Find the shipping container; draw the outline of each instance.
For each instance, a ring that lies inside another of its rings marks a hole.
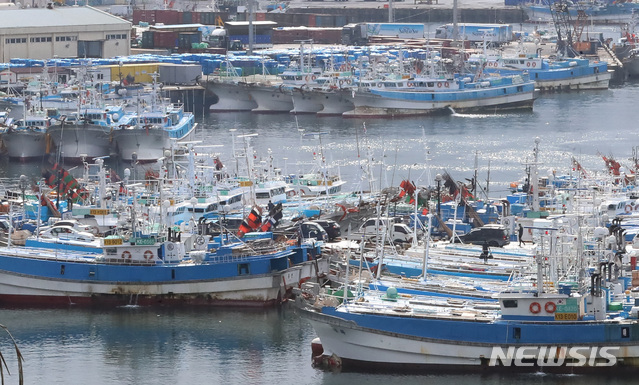
[[[155,31],[144,31],[142,35],[142,40],[141,42],[142,48],[148,49],[150,48],[154,48],[154,37]]]
[[[128,84],[139,83],[145,83],[149,84],[153,82],[152,74],[157,73],[159,64],[155,63],[150,64],[125,64],[121,66],[115,65],[105,66],[111,68],[111,79],[117,81],[121,78]]]
[[[347,24],[348,24],[347,16],[345,15],[335,15],[334,27],[342,27]]]
[[[318,27],[334,27],[334,16],[330,15],[315,15],[315,26]]]
[[[323,44],[341,44],[341,40],[342,28],[338,28],[308,28],[308,39],[312,39],[314,43]]]
[[[201,41],[201,32],[195,32],[191,33],[179,33],[178,36],[178,47],[183,48],[191,48],[193,43],[200,43]]]
[[[309,29],[305,27],[291,27],[289,28],[277,28],[273,30],[272,39],[273,44],[291,44],[297,41],[302,40],[306,40],[310,38],[309,33]]]
[[[154,48],[171,48],[176,47],[178,39],[178,33],[169,31],[155,31],[154,38]]]
[[[191,24],[193,23],[192,18],[193,12],[184,11],[186,12],[181,12],[181,17],[180,24]]]
[[[179,24],[180,20],[180,12],[173,10],[156,10],[155,15],[155,24],[159,24],[170,25]]]
[[[155,10],[142,10],[134,9],[133,12],[133,24],[138,26],[140,22],[146,22],[150,24],[155,24]]]
[[[168,84],[196,85],[202,74],[202,65],[196,64],[170,64],[164,63],[159,65],[159,80],[161,83]]]

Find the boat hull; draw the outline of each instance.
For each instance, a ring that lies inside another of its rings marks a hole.
[[[112,134],[114,147],[113,152],[118,154],[121,159],[125,161],[132,161],[133,157],[133,153],[135,153],[139,162],[148,162],[155,161],[164,156],[164,151],[172,148],[174,141],[187,141],[192,139],[197,125],[195,124],[183,137],[172,139],[169,132],[161,128],[152,128],[148,130],[141,128],[126,128],[114,130]]]
[[[573,78],[550,80],[536,80],[536,87],[542,91],[569,90],[590,90],[609,89],[609,82],[612,76],[612,72],[605,72],[603,73],[597,73]]]
[[[8,157],[12,159],[23,161],[44,157],[50,148],[47,144],[48,138],[47,134],[43,132],[37,132],[29,130],[14,130],[16,131],[3,133],[1,137],[2,143]]]
[[[624,68],[629,76],[634,77],[639,76],[639,55],[633,55],[628,58],[624,60],[623,59]]]
[[[317,112],[317,116],[338,116],[348,111],[355,109],[352,96],[352,90],[338,90],[336,91],[316,91],[321,94],[323,109]]]
[[[257,108],[257,104],[253,99],[245,83],[226,81],[208,81],[206,85],[207,90],[213,93],[218,97],[218,101],[209,108],[211,112],[250,111]]]
[[[289,113],[296,114],[316,114],[324,108],[322,102],[320,95],[316,93],[311,91],[307,91],[300,88],[298,89],[292,89],[292,99],[294,108]]]
[[[567,372],[617,370],[621,368],[630,368],[634,371],[639,370],[639,344],[635,337],[622,342],[620,332],[623,324],[610,325],[594,322],[589,325],[560,325],[548,323],[533,335],[532,331],[537,325],[527,326],[522,322],[499,323],[476,320],[464,320],[417,319],[409,317],[377,316],[356,314],[336,315],[333,308],[324,308],[322,313],[303,310],[303,314],[308,318],[321,341],[325,356],[332,356],[341,362],[344,368],[364,366],[370,368],[401,368],[451,370],[497,370]],[[504,353],[510,349],[514,352],[521,348],[536,349],[543,358],[530,360],[523,365],[515,360],[501,359],[493,350]],[[567,349],[575,348],[585,356],[585,365],[576,365],[576,360],[568,355],[559,358],[553,354],[558,347]],[[520,327],[522,339],[515,342],[511,336],[514,327]],[[600,349],[604,347],[614,347],[607,351],[613,356],[603,362]],[[638,329],[636,322],[628,326],[631,333]],[[606,362],[615,364],[610,366],[603,366]],[[550,358],[546,357],[546,353],[554,355]],[[591,357],[593,350],[597,358]]]
[[[257,104],[257,108],[252,109],[253,112],[262,113],[277,113],[290,112],[294,107],[291,92],[284,87],[278,86],[254,86],[250,88],[250,94]]]
[[[78,305],[85,306],[162,305],[269,306],[278,304],[293,287],[298,287],[301,281],[327,273],[329,262],[324,259],[303,261],[292,267],[279,270],[277,266],[286,266],[290,258],[294,258],[291,252],[283,252],[262,258],[233,260],[229,262],[194,264],[93,264],[90,257],[80,262],[52,256],[48,260],[45,253],[38,259],[16,256],[21,252],[9,251],[0,256],[0,305],[16,307],[44,307]]]
[[[383,91],[377,94],[366,92],[357,92],[354,98],[355,109],[344,113],[343,117],[394,117],[439,114],[454,112],[459,113],[491,112],[497,110],[507,110],[532,109],[535,98],[534,86],[529,82],[524,90],[523,85],[501,87],[494,89],[477,90],[458,92],[419,92]]]
[[[56,147],[57,151],[63,158],[77,160],[88,159],[110,155],[111,149],[111,144],[110,127],[94,124],[79,124],[81,125],[70,124],[58,125],[50,126],[47,131]]]

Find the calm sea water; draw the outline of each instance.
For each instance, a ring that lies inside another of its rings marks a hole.
[[[599,154],[612,156],[627,166],[634,147],[639,145],[636,101],[639,95],[639,84],[630,84],[604,91],[541,95],[532,112],[516,114],[457,115],[411,119],[359,120],[282,115],[257,115],[249,113],[210,114],[201,122],[198,137],[214,151],[230,166],[232,137],[240,134],[259,133],[253,142],[258,157],[266,157],[270,148],[276,164],[288,172],[302,170],[298,162],[312,162],[314,154],[322,147],[329,163],[339,166],[351,189],[371,183],[361,172],[361,160],[372,156],[376,163],[373,172],[376,186],[397,185],[401,179],[409,178],[423,185],[431,184],[435,174],[446,170],[457,180],[471,178],[477,153],[480,180],[486,180],[490,171],[490,196],[504,195],[509,182],[523,178],[526,159],[531,161],[535,138],[540,137],[541,175],[555,169],[559,174],[569,172],[571,156],[575,156],[590,173],[601,173],[604,165]],[[416,375],[323,372],[312,368],[310,343],[314,336],[312,327],[287,306],[272,310],[166,309],[124,308],[102,311],[74,309],[42,310],[0,310],[0,324],[7,326],[15,338],[25,358],[24,369],[27,384],[353,384],[367,383],[404,384],[541,384],[590,383],[635,384],[636,380],[622,377],[602,378],[537,374],[525,375]],[[0,165],[0,176],[8,183],[21,175],[38,175],[45,162],[11,163],[4,161]],[[6,383],[17,384],[17,366],[9,338],[0,332],[0,348],[12,374]],[[121,171],[127,165],[111,162],[111,166]],[[322,132],[321,141],[305,134]]]
[[[425,374],[421,375],[397,373],[327,372],[312,368],[310,342],[315,337],[310,324],[287,305],[280,309],[263,310],[173,309],[120,308],[107,311],[96,311],[76,309],[39,310],[0,310],[0,318],[15,338],[24,357],[25,384],[134,384],[139,385],[180,384],[325,384],[329,385],[374,383],[379,384],[490,384],[636,384],[636,379],[612,376],[600,377],[573,375],[553,375],[538,373],[518,375],[496,374]],[[0,347],[11,372],[7,384],[17,384],[17,362],[8,337],[0,334]]]

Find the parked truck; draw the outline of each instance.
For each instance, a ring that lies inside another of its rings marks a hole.
[[[343,27],[342,32],[342,43],[346,45],[366,45],[371,37],[394,37],[408,39],[420,39],[425,37],[425,28],[424,24],[408,23],[357,23],[355,24],[349,24]]]
[[[348,233],[345,237],[347,239],[354,240],[375,241],[379,236],[389,242],[391,241],[396,244],[403,243],[410,243],[413,238],[413,230],[403,223],[401,223],[399,218],[380,217],[382,218],[373,217],[366,220],[357,231]]]
[[[458,37],[460,40],[464,40],[472,42],[485,42],[499,45],[511,42],[514,38],[513,29],[512,25],[506,24],[494,24],[472,23],[457,23],[458,33]],[[454,39],[454,31],[453,24],[451,23],[437,27],[435,34],[435,38],[442,39]]]

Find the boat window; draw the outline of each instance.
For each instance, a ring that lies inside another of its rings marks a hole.
[[[429,82],[427,83],[428,87],[434,87],[434,82]]]
[[[507,300],[503,300],[503,304],[504,308],[517,308],[518,306],[518,301],[516,300],[509,300],[505,299]]]
[[[207,206],[206,211],[209,212],[213,212],[217,210],[217,204],[213,203],[215,204],[211,204]]]
[[[261,199],[269,198],[270,196],[269,192],[262,192],[260,193],[256,193],[256,198]]]
[[[513,328],[513,338],[516,339],[520,339],[521,337],[521,328],[517,327]]]
[[[240,264],[238,264],[238,275],[246,275],[250,274],[249,265],[250,264],[244,263]]]

